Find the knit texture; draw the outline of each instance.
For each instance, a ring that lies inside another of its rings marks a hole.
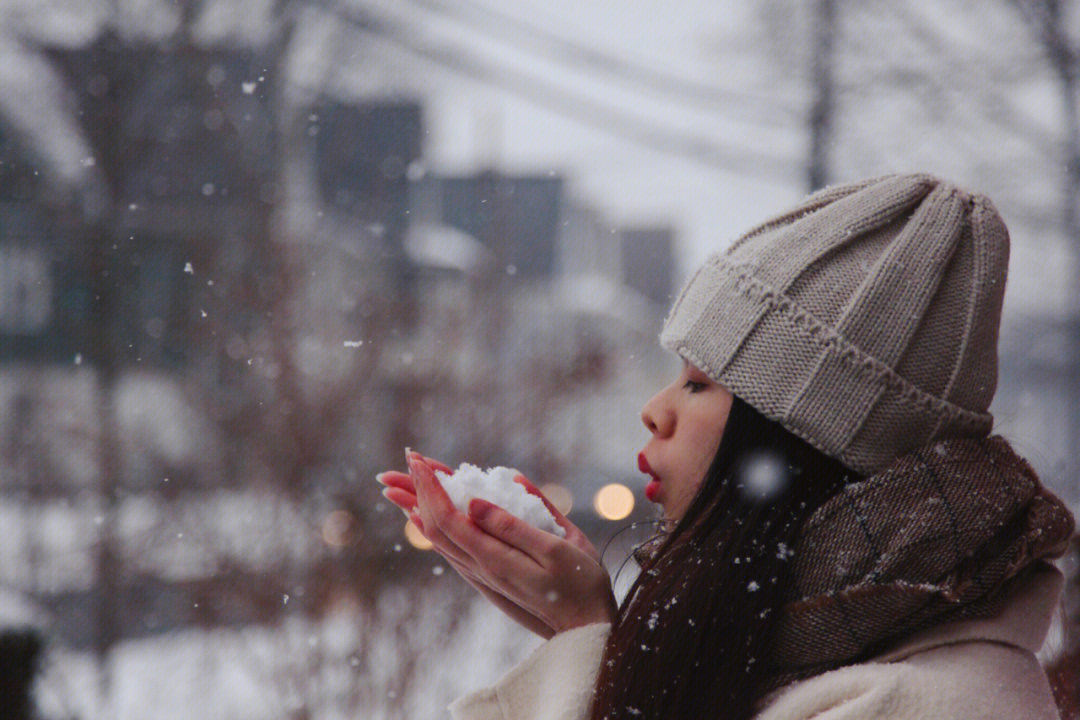
[[[994,422],[987,410],[996,388],[998,331],[1005,284],[1009,242],[1006,227],[989,200],[928,175],[902,175],[820,190],[789,212],[767,222],[738,239],[727,251],[713,255],[683,288],[661,333],[661,342],[785,428],[864,475],[875,473],[908,451],[946,437],[985,437]]]
[[[807,676],[877,654],[890,643],[948,621],[986,616],[998,611],[1012,584],[1026,582],[1025,574],[1041,560],[1060,557],[1074,530],[1074,519],[1065,504],[1041,485],[1034,470],[999,436],[983,439],[960,438],[941,442],[905,455],[879,474],[848,486],[813,513],[804,526],[796,550],[788,602],[783,607],[773,658],[780,685],[794,677]]]

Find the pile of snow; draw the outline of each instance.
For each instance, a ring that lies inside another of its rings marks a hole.
[[[485,471],[470,463],[463,463],[451,474],[436,470],[436,475],[454,504],[461,511],[467,513],[469,502],[475,497],[491,502],[535,527],[564,538],[565,530],[556,523],[555,519],[539,498],[527,492],[522,485],[514,481],[514,477],[519,474],[516,470],[500,466]]]

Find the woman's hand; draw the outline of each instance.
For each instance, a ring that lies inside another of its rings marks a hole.
[[[564,517],[527,479],[520,475],[515,479],[543,501],[567,535],[565,539],[537,529],[487,501],[476,499],[470,503],[468,516],[456,509],[434,475],[434,469],[450,472],[446,466],[413,453],[408,456],[410,474],[392,472],[379,475],[386,498],[405,511],[435,547],[466,580],[513,619],[543,637],[586,624],[611,621],[616,608],[607,573],[600,564],[598,553],[581,531]]]
[[[459,561],[460,553],[441,546],[437,537],[433,542],[433,546],[467,582],[475,588],[489,601],[509,617],[534,633],[546,639],[554,635],[555,631],[540,619],[484,584],[471,568]],[[410,474],[396,471],[387,471],[376,476],[377,481],[384,485],[383,495],[391,502],[401,509],[409,520],[423,533],[423,523],[418,514],[417,506],[416,489]],[[424,458],[429,467],[448,473],[452,473],[451,469],[435,460]]]

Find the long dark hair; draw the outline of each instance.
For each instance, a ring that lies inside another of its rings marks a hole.
[[[852,470],[808,444],[736,397],[720,445],[700,488],[684,515],[666,535],[655,542],[656,551],[642,561],[642,570],[620,608],[607,641],[596,687],[591,717],[595,720],[716,717],[728,720],[743,720],[753,716],[755,703],[770,689],[770,646],[787,586],[795,543],[802,524],[811,513],[846,484],[861,478]]]

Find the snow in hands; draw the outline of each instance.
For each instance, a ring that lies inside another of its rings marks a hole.
[[[556,523],[555,519],[541,500],[527,491],[522,485],[514,481],[514,477],[519,474],[516,470],[500,466],[485,470],[468,463],[463,463],[451,474],[436,470],[436,475],[451,500],[460,511],[467,513],[469,502],[474,498],[483,499],[500,507],[535,527],[564,538],[566,531]]]

